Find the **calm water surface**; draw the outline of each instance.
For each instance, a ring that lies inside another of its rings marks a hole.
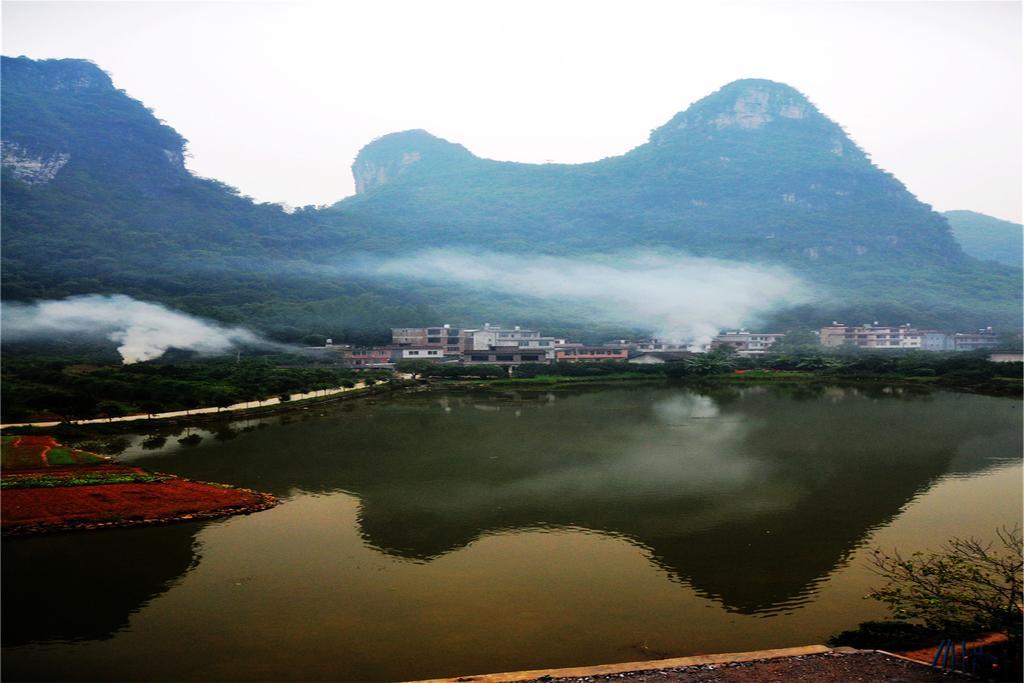
[[[224,520],[3,542],[3,673],[5,680],[390,680],[620,661],[815,643],[864,620],[884,616],[884,608],[862,597],[875,580],[863,563],[871,548],[927,549],[954,535],[986,536],[1021,517],[1021,407],[1019,401],[949,393],[910,395],[891,389],[746,387],[705,392],[666,386],[622,387],[578,391],[486,393],[426,393],[345,403],[192,431],[204,437],[197,447],[180,446],[180,431],[158,448],[138,434],[120,458],[154,470],[270,491],[283,500],[275,510]]]

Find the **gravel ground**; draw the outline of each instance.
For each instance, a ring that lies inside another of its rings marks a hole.
[[[735,663],[713,664],[639,672],[555,679],[546,677],[534,680],[562,683],[596,683],[626,680],[631,682],[660,681],[699,682],[777,682],[802,681],[825,682],[875,682],[879,681],[909,683],[940,681],[963,681],[969,678],[959,674],[943,673],[922,665],[874,652],[837,652]]]

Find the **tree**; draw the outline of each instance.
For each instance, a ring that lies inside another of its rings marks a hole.
[[[696,354],[684,360],[683,364],[686,370],[692,374],[702,375],[719,374],[729,372],[735,367],[736,363],[728,352],[722,353],[717,350],[713,352],[702,354]]]
[[[1022,626],[1022,537],[1019,527],[997,529],[998,542],[985,543],[974,538],[949,540],[940,551],[917,552],[906,558],[895,552],[891,555],[876,549],[870,560],[870,569],[889,582],[883,587],[872,591],[868,596],[888,604],[896,618],[920,620],[929,628],[952,633],[991,630],[1005,633],[1017,647],[1020,643]]]
[[[113,401],[102,401],[97,406],[97,410],[101,417],[106,417],[110,422],[114,418],[123,416],[126,412],[121,404]]]
[[[150,417],[161,410],[163,406],[159,402],[151,400],[146,400],[139,403],[139,410],[140,410]]]

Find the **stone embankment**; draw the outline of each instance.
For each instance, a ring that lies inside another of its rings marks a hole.
[[[496,683],[555,681],[559,683],[600,683],[615,681],[633,681],[639,683],[667,681],[690,683],[762,683],[782,681],[815,681],[823,683],[846,683],[852,681],[900,681],[906,683],[924,683],[968,679],[962,674],[940,671],[925,664],[885,652],[844,648],[832,649],[822,645],[749,652],[691,656],[679,658],[560,669],[538,670],[467,676],[418,682],[423,683]]]

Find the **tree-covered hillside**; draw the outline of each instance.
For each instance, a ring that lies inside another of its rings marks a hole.
[[[185,139],[114,85],[98,66],[82,60],[35,60],[5,57],[2,61],[3,170],[2,279],[4,299],[25,300],[89,293],[123,293],[224,321],[252,325],[279,339],[297,341],[315,333],[342,339],[374,339],[390,326],[506,319],[578,335],[592,324],[591,312],[540,298],[374,276],[354,267],[366,255],[405,255],[426,247],[485,249],[509,253],[581,256],[646,248],[784,265],[816,285],[818,303],[778,314],[774,324],[819,323],[842,317],[956,327],[990,324],[1013,326],[1019,322],[1020,270],[978,261],[962,254],[943,218],[918,201],[895,179],[876,168],[839,128],[790,87],[767,81],[737,81],[692,106],[652,133],[650,142],[622,156],[582,165],[530,165],[480,159],[464,148],[419,131],[387,135],[364,148],[352,167],[360,193],[325,210],[305,209],[289,214],[276,205],[258,204],[219,182],[194,176],[184,167]]]
[[[1002,220],[976,212],[964,210],[954,210],[943,213],[952,227],[954,236],[967,254],[979,259],[997,262],[1020,268],[1024,257],[1024,225]]]

